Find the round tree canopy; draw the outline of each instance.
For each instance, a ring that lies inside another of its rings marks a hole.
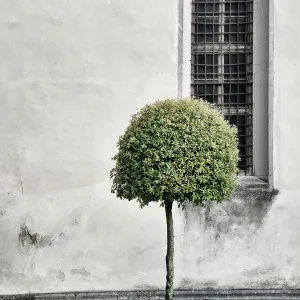
[[[180,100],[169,99],[161,101],[157,101],[146,106],[133,116],[125,134],[118,139],[118,153],[113,159],[117,165],[111,170],[111,178],[113,178],[112,192],[120,198],[129,200],[137,199],[143,207],[153,200],[163,205],[164,201],[176,201],[179,206],[191,202],[197,205],[210,200],[221,201],[229,197],[236,185],[238,154],[236,128],[229,125],[220,113],[209,104],[201,100],[187,99]]]

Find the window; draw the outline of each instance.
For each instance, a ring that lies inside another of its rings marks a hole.
[[[191,69],[192,77],[192,97],[201,98],[216,105],[220,108],[226,119],[232,124],[236,125],[238,129],[239,146],[240,156],[239,168],[241,173],[247,175],[253,175],[253,126],[252,122],[253,98],[253,65],[252,53],[253,49],[253,0],[192,0],[192,65]]]

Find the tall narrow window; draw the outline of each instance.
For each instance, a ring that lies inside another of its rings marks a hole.
[[[192,96],[203,99],[218,106],[230,123],[236,125],[238,129],[239,146],[240,156],[239,168],[241,173],[247,175],[252,175],[253,166],[252,109],[252,86],[253,76],[252,72],[253,14],[253,0],[192,0]]]

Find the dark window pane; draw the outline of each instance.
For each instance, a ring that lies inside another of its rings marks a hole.
[[[240,65],[239,66],[239,73],[245,73],[246,71],[246,65],[242,64]]]
[[[236,3],[226,3],[225,6],[225,12],[228,12],[233,13],[238,11],[238,4]]]
[[[237,56],[238,58],[237,54],[230,54],[229,59],[230,57],[230,63],[228,64],[237,64]]]
[[[236,124],[241,125],[245,125],[246,123],[246,116],[242,115],[239,115],[238,117],[237,115],[238,123]]]
[[[239,147],[239,152],[241,156],[245,156],[246,154],[246,147]]]
[[[205,73],[205,66],[197,65],[199,66],[195,66],[195,73],[199,73],[197,74],[201,73]]]
[[[246,127],[240,127],[242,126],[238,127],[238,135],[240,136],[241,135],[245,135],[246,133]],[[230,123],[233,124],[237,124],[235,123]]]
[[[206,73],[214,73],[214,67],[212,66],[206,66]]]
[[[240,93],[244,93],[245,95],[246,91],[246,85],[240,84],[238,87],[238,92]]]
[[[239,61],[238,59],[239,63],[246,63],[246,55],[244,54],[240,54],[238,55]]]
[[[201,14],[211,14],[219,11],[219,4],[217,3],[209,2],[207,1],[203,3],[198,3],[196,6],[196,13]]]
[[[231,69],[231,73],[237,73],[238,71],[238,66],[236,65],[232,65],[230,69]]]
[[[196,29],[198,33],[212,33],[216,32],[217,33],[218,31],[218,27],[220,26],[216,25],[206,24],[207,25],[203,24],[199,24]]]
[[[198,59],[197,63],[200,64],[205,64],[205,55],[198,55]]]
[[[229,54],[225,54],[224,57],[224,64],[227,65],[229,64]]]
[[[246,32],[246,25],[244,24],[239,24],[238,27],[238,31],[241,32]]]
[[[233,104],[237,104],[237,99],[238,99],[237,95],[230,95],[230,102]]]
[[[239,137],[238,144],[240,146],[245,146],[246,144],[246,138],[244,137]]]
[[[203,97],[205,101],[209,102],[210,103],[217,103],[217,96],[211,95],[205,95],[207,96]]]
[[[238,42],[245,42],[246,40],[246,35],[244,34],[238,34]]]
[[[218,42],[218,37],[217,35],[209,34],[198,34],[196,40],[196,42],[201,43],[205,43],[205,42],[207,43]]]
[[[231,93],[237,93],[238,87],[236,84],[231,84]]]
[[[239,3],[238,6],[238,11],[241,12],[246,12],[247,10],[246,3]]]
[[[196,97],[205,99],[206,101],[217,104],[221,109],[225,117],[232,124],[237,125],[238,131],[240,155],[241,160],[239,163],[239,168],[245,171],[250,170],[250,176],[252,164],[252,83],[252,58],[251,49],[253,36],[252,32],[253,28],[251,21],[253,17],[252,6],[252,0],[192,0],[194,11],[198,12],[192,16],[195,23],[193,26],[193,43],[197,45],[193,49],[192,64],[194,65],[192,77],[193,81],[193,93]],[[224,7],[224,18],[220,16],[222,7]],[[218,72],[224,72],[220,75]]]
[[[236,34],[230,34],[230,42],[237,42],[238,38],[238,35]]]
[[[239,104],[246,104],[246,95],[244,94],[239,94],[238,101]]]
[[[224,85],[224,92],[225,94],[229,94],[230,92],[230,85]]]

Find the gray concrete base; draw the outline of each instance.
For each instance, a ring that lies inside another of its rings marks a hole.
[[[300,299],[300,289],[271,289],[261,290],[249,289],[239,289],[217,290],[210,289],[206,290],[176,290],[174,299],[206,300],[219,300],[223,299],[232,300],[244,299],[253,300],[273,300],[286,299],[284,300],[293,299]],[[88,300],[105,299],[110,300],[114,299],[123,300],[133,300],[137,299],[141,300],[152,299],[164,299],[164,291],[160,290],[151,290],[147,291],[113,291],[91,292],[78,292],[64,293],[42,294],[20,295],[0,296],[1,300],[19,299],[20,300],[46,300],[50,299],[57,300]]]

